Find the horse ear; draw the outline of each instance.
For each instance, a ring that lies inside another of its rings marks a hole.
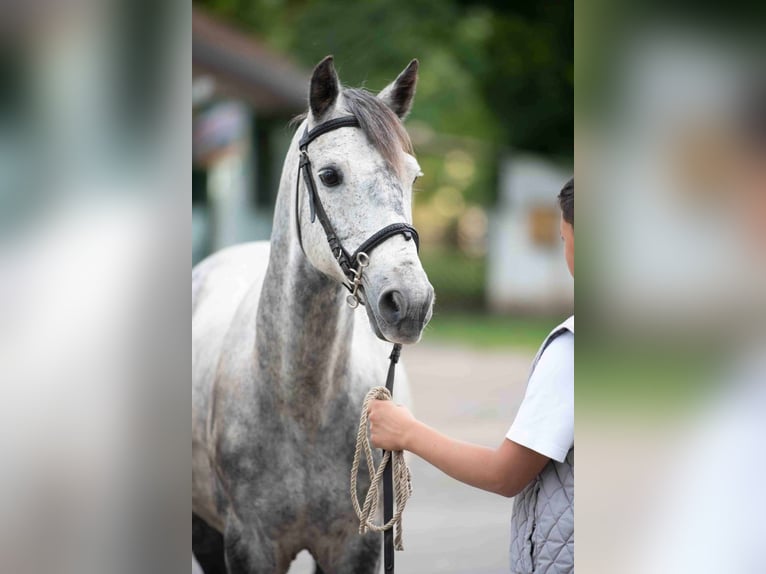
[[[310,86],[309,100],[311,113],[316,121],[320,118],[334,105],[340,92],[340,85],[337,74],[334,67],[333,56],[330,55],[324,58],[315,68],[312,75]]]
[[[419,63],[417,59],[413,59],[409,64],[399,75],[396,80],[383,89],[378,95],[401,120],[405,119],[411,109],[414,98],[418,74]]]

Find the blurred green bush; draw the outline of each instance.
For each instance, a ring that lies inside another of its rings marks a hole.
[[[484,307],[484,293],[486,266],[485,258],[470,257],[456,250],[428,248],[421,252],[421,260],[436,293],[436,303],[439,309],[479,310]]]

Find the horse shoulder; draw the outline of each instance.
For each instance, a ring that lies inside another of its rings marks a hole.
[[[215,447],[212,431],[217,400],[222,390],[229,393],[240,378],[236,372],[248,369],[243,355],[246,341],[241,340],[234,346],[228,342],[240,332],[243,337],[255,337],[254,319],[248,333],[242,326],[247,316],[254,317],[261,286],[268,262],[269,250],[268,242],[244,244],[225,249],[204,260],[192,270],[192,430],[193,452],[193,497],[202,515],[210,516],[217,506],[214,469]]]

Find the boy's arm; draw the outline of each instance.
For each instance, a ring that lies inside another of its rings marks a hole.
[[[550,458],[505,438],[497,450],[452,439],[414,418],[406,408],[389,401],[373,401],[370,407],[371,438],[374,446],[390,450],[407,450],[419,456],[452,477],[472,486],[509,497],[517,495],[543,468]]]

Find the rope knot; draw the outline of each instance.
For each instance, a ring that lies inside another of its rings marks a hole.
[[[402,533],[402,515],[407,501],[412,494],[411,473],[404,459],[404,453],[400,451],[385,451],[379,466],[375,468],[368,432],[369,404],[375,399],[392,400],[391,394],[385,387],[379,386],[371,388],[364,400],[357,436],[356,447],[350,476],[352,504],[360,522],[359,533],[364,534],[370,531],[382,532],[395,527],[395,550],[403,550]],[[390,458],[392,461],[396,510],[391,520],[381,526],[372,521],[377,513],[380,497],[380,487],[384,470]],[[357,477],[362,451],[364,453],[371,480],[367,494],[361,508],[357,494]]]

